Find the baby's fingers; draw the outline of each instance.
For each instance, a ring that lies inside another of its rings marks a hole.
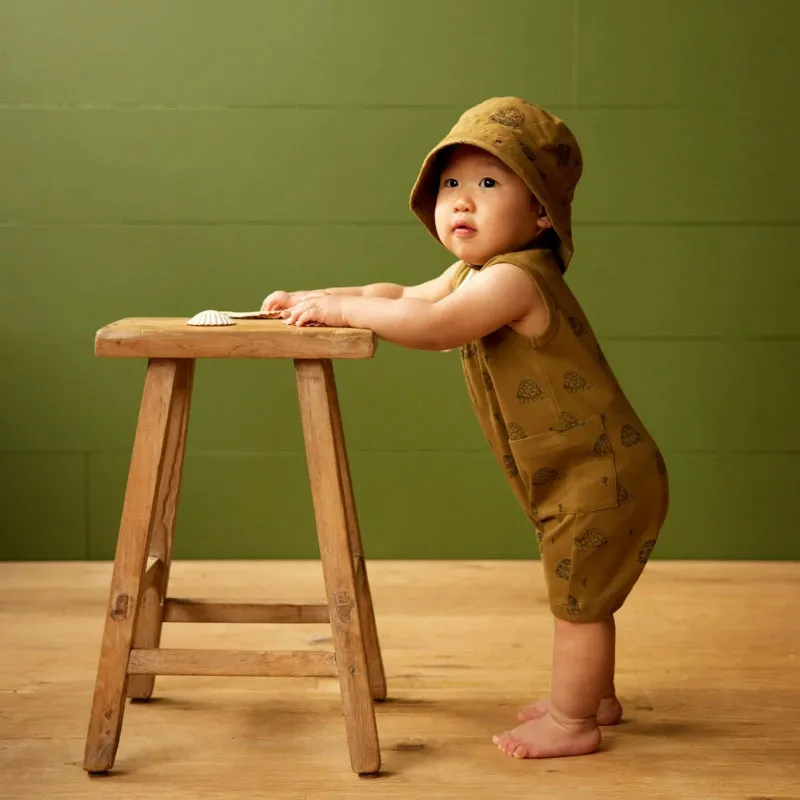
[[[296,308],[291,310],[283,311],[281,320],[284,324],[289,325],[294,325],[300,313]]]
[[[310,308],[300,313],[295,324],[298,326],[303,326],[314,322],[319,319],[319,313],[318,309]]]
[[[307,304],[301,303],[288,309],[283,310],[282,315],[283,319],[282,320],[285,324],[290,325],[296,324],[299,318],[307,309]]]
[[[271,311],[280,310],[287,307],[290,303],[291,298],[288,292],[280,291],[273,292],[265,298],[262,304],[262,311]]]

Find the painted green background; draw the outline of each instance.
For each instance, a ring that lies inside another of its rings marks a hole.
[[[494,0],[281,0],[1,0],[0,5],[0,338],[3,384],[0,408],[0,557],[8,559],[97,559],[112,556],[144,370],[142,361],[97,360],[91,354],[95,329],[121,316],[189,315],[206,307],[255,307],[270,290],[389,280],[410,284],[434,275],[450,261],[406,209],[408,193],[422,158],[464,108],[491,95],[520,94],[564,116],[581,141],[587,168],[576,198],[576,257],[569,275],[615,369],[665,453],[671,471],[673,506],[656,557],[797,559],[800,553],[793,502],[800,487],[800,428],[798,424],[800,196],[797,152],[800,3],[790,0]],[[533,557],[536,543],[471,417],[456,355],[408,351],[383,343],[374,361],[336,365],[365,543],[372,557]],[[317,553],[291,365],[285,362],[199,362],[178,530],[178,557],[297,557]]]

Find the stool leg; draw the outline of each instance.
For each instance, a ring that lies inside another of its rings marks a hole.
[[[108,612],[106,616],[84,756],[84,769],[90,772],[106,772],[113,766],[121,732],[127,679],[127,666],[138,613],[138,601],[145,568],[158,486],[162,469],[170,415],[180,362],[173,360],[151,359],[148,364],[129,470],[110,588]]]
[[[357,606],[359,614],[366,653],[371,691],[373,699],[381,701],[386,699],[387,693],[386,682],[372,600],[354,496],[339,403],[332,361],[323,361],[334,435],[335,439],[350,542],[354,561]]]
[[[195,363],[194,359],[181,359],[178,364],[175,389],[171,405],[163,467],[158,487],[149,548],[149,559],[155,559],[147,569],[141,591],[138,619],[133,640],[133,648],[158,648],[160,644],[164,608],[169,578],[188,424]],[[154,689],[155,675],[131,675],[128,680],[127,696],[137,701],[150,700]]]
[[[341,481],[341,474],[329,398],[328,367],[320,360],[299,360],[295,360],[298,394],[322,565],[330,612],[331,626],[343,704],[350,758],[353,770],[361,774],[378,772],[381,759],[360,616],[356,608],[357,596],[354,566]]]

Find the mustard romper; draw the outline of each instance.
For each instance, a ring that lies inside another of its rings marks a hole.
[[[489,151],[517,173],[546,210],[557,239],[553,250],[540,247],[495,256],[482,265],[460,264],[451,289],[456,290],[473,271],[490,269],[497,263],[514,263],[530,277],[547,305],[549,322],[541,337],[522,336],[507,326],[461,348],[462,364],[471,400],[481,427],[518,500],[535,527],[547,583],[552,614],[564,620],[586,622],[606,619],[620,608],[648,561],[669,506],[667,468],[658,447],[629,403],[604,356],[587,319],[563,277],[573,255],[571,205],[582,170],[582,155],[573,134],[561,120],[519,97],[492,98],[465,112],[448,134],[426,157],[411,195],[411,208],[436,239],[435,210],[441,156],[452,145],[469,144]]]
[[[536,249],[494,257],[480,269],[487,270],[497,263],[512,263],[526,271],[547,303],[550,321],[544,334],[537,338],[520,335],[507,326],[461,348],[463,371],[477,419],[516,496],[536,528],[553,615],[573,621],[595,621],[609,616],[619,609],[643,569],[654,546],[668,508],[668,489],[665,463],[655,443],[620,388],[580,306],[561,275],[556,259],[549,251]],[[464,281],[473,268],[463,263],[457,272],[454,289]]]

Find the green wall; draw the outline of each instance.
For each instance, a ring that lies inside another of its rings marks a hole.
[[[800,545],[789,503],[800,482],[800,428],[798,424],[800,163],[796,157],[799,2],[792,0],[494,0],[225,0],[0,0],[0,341],[4,390],[0,411],[0,557],[8,559],[98,559],[112,556],[144,370],[143,362],[94,359],[95,329],[126,315],[188,315],[207,307],[251,308],[271,290],[386,280],[413,283],[438,273],[449,259],[407,211],[407,197],[422,157],[465,107],[493,95],[519,93],[567,119],[582,144],[587,168],[576,199],[576,254],[570,277],[620,378],[665,452],[672,475],[673,506],[656,557],[797,559]],[[471,417],[456,354],[414,353],[383,343],[374,361],[336,365],[366,548],[373,557],[530,557],[536,544]],[[177,543],[179,557],[312,557],[317,551],[290,363],[203,361],[198,366]]]

